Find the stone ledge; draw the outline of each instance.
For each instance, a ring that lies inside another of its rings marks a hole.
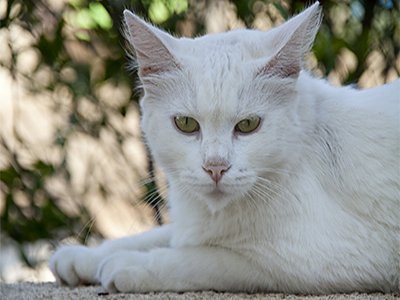
[[[0,283],[0,299],[42,299],[120,299],[134,299],[143,300],[176,299],[180,300],[203,299],[227,300],[252,299],[268,299],[275,300],[282,299],[299,300],[303,299],[324,300],[391,300],[400,299],[400,294],[383,294],[379,293],[369,294],[356,293],[348,294],[338,294],[318,296],[305,296],[278,294],[243,294],[219,293],[210,291],[202,292],[174,293],[160,293],[138,294],[113,294],[103,295],[99,294],[102,290],[97,286],[89,286],[72,288],[66,287],[61,287],[52,282],[40,283],[23,282],[11,284]]]

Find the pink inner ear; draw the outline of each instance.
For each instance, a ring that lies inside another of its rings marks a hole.
[[[294,62],[294,60],[287,59],[283,58],[278,54],[272,59],[262,68],[261,68],[257,74],[257,76],[265,76],[269,77],[276,76],[283,78],[287,78],[289,77],[296,78],[298,75],[300,71],[300,66]]]
[[[157,75],[158,74],[179,69],[179,65],[174,56],[169,49],[173,44],[173,39],[171,36],[147,23],[131,13],[127,12],[125,15],[125,20],[127,27],[129,41],[135,50],[137,63],[139,67],[139,76],[147,76],[153,74]]]
[[[139,75],[141,76],[145,76],[153,74],[160,74],[162,73],[180,69],[180,67],[176,62],[171,59],[172,60],[166,63],[155,64],[155,63],[147,65],[139,66]]]
[[[147,66],[147,67],[140,68],[140,75],[143,76],[149,75],[152,74],[157,74],[161,73],[167,70],[164,70],[160,67],[151,66]]]

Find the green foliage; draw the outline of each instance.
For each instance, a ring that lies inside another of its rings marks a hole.
[[[148,12],[151,21],[157,24],[160,24],[166,21],[170,18],[175,14],[179,14],[184,12],[187,10],[188,4],[187,0],[150,0]]]
[[[45,183],[46,178],[52,176],[56,170],[53,166],[39,160],[34,163],[29,169],[21,165],[16,156],[9,152],[11,165],[7,168],[0,170],[0,174],[2,191],[6,193],[4,209],[1,216],[1,230],[17,241],[22,242],[32,242],[41,239],[54,237],[55,234],[67,230],[71,235],[75,228],[74,224],[79,224],[80,219],[85,217],[86,211],[81,211],[81,217],[75,217],[67,216],[57,205],[57,199],[46,190]],[[17,202],[16,197],[19,199]]]

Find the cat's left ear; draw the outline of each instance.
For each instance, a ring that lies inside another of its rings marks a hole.
[[[129,42],[134,49],[137,63],[139,68],[139,77],[143,78],[149,75],[155,75],[179,69],[179,65],[171,51],[176,43],[176,39],[167,33],[151,25],[140,18],[128,10],[124,10],[124,17],[126,28],[126,35]]]
[[[297,78],[302,67],[305,55],[309,52],[311,48],[320,25],[322,14],[319,2],[317,2],[298,15],[292,18],[280,26],[273,30],[273,40],[277,50],[275,53],[263,67],[261,67],[257,74],[259,76],[289,78]]]

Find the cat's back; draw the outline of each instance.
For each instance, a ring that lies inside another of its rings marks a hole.
[[[381,86],[358,91],[357,95],[354,100],[354,105],[358,106],[362,110],[370,111],[372,113],[379,113],[391,118],[398,122],[400,121],[400,79],[395,81]],[[400,131],[400,127],[396,129]]]
[[[346,153],[351,156],[361,164],[371,161],[376,160],[381,162],[391,163],[387,167],[399,173],[400,167],[396,162],[400,157],[400,79],[391,83],[376,87],[367,89],[359,90],[346,87],[338,89],[339,94],[336,94],[338,109],[334,110],[338,117],[334,123],[347,149]],[[396,178],[398,182],[400,178]]]
[[[329,195],[349,211],[357,215],[367,224],[375,224],[378,220],[390,228],[392,233],[399,228],[398,222],[400,215],[400,79],[391,83],[374,88],[360,90],[349,87],[333,87],[322,81],[314,82],[317,102],[317,127],[322,129],[318,130],[317,143],[321,152],[321,162],[327,161],[326,165],[314,167],[315,170],[322,170],[322,174],[318,175],[325,189],[329,191]],[[319,164],[318,160],[311,164]]]
[[[349,107],[349,133],[353,127],[356,134],[361,138],[363,138],[365,143],[369,144],[369,148],[377,150],[376,155],[381,160],[389,160],[393,162],[393,159],[400,159],[400,80],[378,87],[355,91],[354,95],[347,100],[347,107]],[[393,167],[400,171],[400,166],[393,165]]]
[[[350,143],[354,142],[355,148],[362,147],[363,140],[368,144],[370,149],[373,146],[379,147],[380,144],[390,143],[390,148],[400,148],[400,80],[393,81],[395,82],[372,88],[364,89],[357,89],[350,87],[344,87],[336,88],[320,81],[317,97],[323,99],[318,107],[322,106],[318,111],[320,122],[327,123],[343,138],[347,135]]]

